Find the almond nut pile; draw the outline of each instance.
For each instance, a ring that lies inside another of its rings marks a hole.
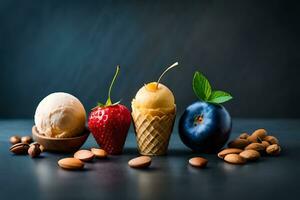
[[[276,156],[280,154],[281,150],[278,139],[275,136],[267,135],[267,131],[264,129],[258,129],[250,135],[246,133],[242,133],[239,137],[232,141],[228,142],[228,148],[224,149],[218,153],[218,157],[224,160],[229,163],[234,164],[244,164],[248,161],[255,161],[259,159],[263,155],[267,154],[268,155]]]
[[[10,147],[10,151],[15,154],[28,154],[31,158],[35,158],[37,157],[43,152],[44,148],[43,146],[36,142],[33,142],[31,136],[25,136],[21,137],[17,136],[14,136],[10,137],[10,143],[13,145]]]
[[[84,168],[84,162],[92,162],[94,158],[101,158],[99,159],[107,158],[107,153],[105,150],[96,148],[91,148],[91,150],[87,150],[83,149],[79,150],[78,151],[74,153],[73,157],[63,158],[58,161],[58,165],[63,169],[70,170],[79,170]]]

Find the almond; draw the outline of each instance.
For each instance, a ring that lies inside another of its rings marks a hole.
[[[247,139],[249,142],[254,143],[260,142],[261,139],[255,135],[250,135]]]
[[[281,151],[281,147],[277,144],[273,144],[269,146],[268,146],[266,150],[267,154],[272,155],[279,155]]]
[[[83,168],[84,167],[84,163],[78,159],[74,158],[63,158],[58,161],[58,164],[61,168],[69,170],[78,170]]]
[[[228,147],[231,148],[235,148],[244,149],[250,142],[246,139],[236,139],[234,140],[230,142],[229,141]]]
[[[13,144],[13,145],[21,142],[21,138],[18,136],[14,136],[10,137],[10,143]]]
[[[262,141],[261,143],[266,149],[270,144],[270,143],[266,141]]]
[[[279,144],[279,142],[277,138],[273,136],[266,136],[266,138],[265,136],[263,140],[269,142],[271,144]]]
[[[80,150],[76,152],[75,151],[74,158],[76,158],[80,160],[85,162],[89,162],[93,160],[95,156],[91,151],[87,150]]]
[[[91,152],[98,158],[106,158],[108,154],[107,153],[105,150],[96,148],[91,148]]]
[[[128,165],[133,168],[146,168],[146,167],[150,166],[151,162],[151,157],[147,156],[139,156],[139,157],[132,159],[128,162]]]
[[[246,159],[237,154],[227,154],[224,158],[225,161],[232,164],[242,164],[246,163]]]
[[[40,148],[41,152],[45,152],[43,151],[45,150],[43,145],[42,145],[37,142],[34,142],[30,144],[30,147],[34,145],[38,146]]]
[[[28,148],[29,150],[29,145],[26,143],[18,143],[10,147],[10,151],[15,154],[27,154]]]
[[[218,155],[219,158],[224,159],[224,157],[228,154],[238,154],[242,152],[243,151],[242,149],[234,148],[228,148],[226,149],[225,149],[219,152]]]
[[[259,137],[261,139],[263,139],[266,135],[267,137],[267,131],[264,129],[258,129],[252,133],[252,136]]]
[[[263,144],[259,143],[252,143],[245,147],[245,150],[249,150],[250,149],[258,151],[262,151],[266,149],[265,148]]]
[[[32,141],[32,140],[31,136],[25,136],[21,137],[21,142],[24,143],[30,144]]]
[[[30,145],[29,149],[28,150],[28,155],[33,158],[34,158],[38,157],[41,153],[41,149],[40,149],[39,145]]]
[[[253,161],[258,159],[259,157],[260,159],[260,154],[259,152],[255,150],[249,149],[250,150],[245,150],[239,154],[239,155],[247,160]]]
[[[239,138],[242,139],[246,139],[250,136],[249,135],[248,133],[243,133],[239,135]]]
[[[189,164],[194,167],[204,168],[206,166],[208,162],[208,160],[204,158],[200,157],[196,157],[189,159]]]

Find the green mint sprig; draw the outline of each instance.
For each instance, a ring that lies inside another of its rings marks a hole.
[[[194,92],[199,99],[206,102],[218,104],[226,102],[232,99],[233,97],[228,93],[223,91],[217,90],[212,90],[211,86],[207,78],[201,73],[197,71],[196,71],[193,78],[193,88]]]

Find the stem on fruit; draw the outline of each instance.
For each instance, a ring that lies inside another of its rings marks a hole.
[[[197,124],[201,124],[203,121],[203,114],[199,115],[201,116],[196,116],[196,117],[194,121],[195,126]]]
[[[161,78],[163,77],[166,72],[178,65],[178,62],[175,62],[175,63],[168,67],[160,76],[157,82],[157,84],[156,88],[158,88]]]
[[[105,106],[108,106],[112,104],[111,97],[111,93],[112,87],[119,72],[120,68],[119,64],[118,66],[117,64],[117,68],[114,76],[110,85],[108,93],[108,98],[106,102]]]

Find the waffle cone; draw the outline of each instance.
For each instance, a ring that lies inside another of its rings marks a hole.
[[[175,107],[173,112],[168,114],[160,115],[152,115],[142,112],[138,109],[133,109],[132,114],[136,136],[137,143],[140,154],[145,155],[162,155],[166,154],[168,148],[170,137],[173,127],[175,119]]]

